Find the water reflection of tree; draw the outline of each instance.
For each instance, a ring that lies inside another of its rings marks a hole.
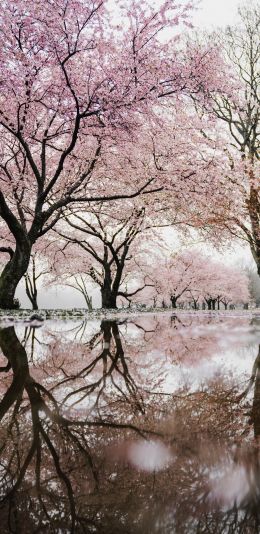
[[[195,390],[186,386],[166,396],[160,389],[161,380],[169,370],[169,365],[194,365],[217,346],[215,332],[198,336],[187,331],[192,324],[191,318],[179,321],[173,318],[170,324],[162,324],[157,319],[146,322],[135,318],[131,324],[103,321],[99,330],[67,343],[59,336],[52,336],[46,358],[39,362],[34,358],[29,368],[25,348],[16,335],[14,328],[0,329],[0,346],[8,362],[0,368],[3,379],[0,384],[3,396],[0,405],[0,417],[2,422],[0,471],[1,483],[1,515],[7,531],[20,533],[35,532],[39,523],[41,532],[99,532],[110,534],[149,532],[213,533],[225,531],[236,532],[241,528],[255,528],[255,514],[258,504],[257,492],[241,504],[242,513],[235,505],[225,512],[211,506],[208,500],[208,474],[212,466],[222,460],[226,450],[222,446],[224,439],[231,443],[241,435],[245,397],[239,397],[237,388],[232,381],[216,377]],[[175,462],[160,472],[140,472],[129,470],[128,441],[163,436]],[[259,365],[258,358],[251,382],[255,392],[251,417],[256,429],[258,412],[256,400],[260,400]],[[252,469],[258,481],[258,456],[233,455],[232,462],[242,463]],[[207,439],[202,445],[201,436]],[[144,373],[149,376],[144,382]],[[38,340],[43,343],[39,332]]]
[[[107,429],[108,435],[113,429],[125,431],[132,430],[144,437],[145,431],[131,424],[121,424],[114,421],[97,419],[93,420],[67,418],[62,414],[61,403],[56,400],[52,392],[31,376],[25,349],[18,339],[13,327],[0,329],[0,344],[3,355],[7,358],[8,364],[0,369],[2,373],[12,370],[13,377],[0,403],[0,418],[3,424],[1,435],[1,464],[4,469],[1,486],[1,517],[7,517],[10,532],[24,532],[35,531],[34,521],[55,525],[55,528],[67,530],[70,521],[72,532],[81,527],[83,532],[91,531],[90,527],[95,525],[95,521],[80,512],[82,494],[94,492],[98,484],[98,475],[90,444],[97,439],[97,432],[99,428]],[[103,358],[108,357],[106,345],[111,334],[111,328],[116,339],[117,351],[115,365],[122,356],[116,325],[103,325],[105,344]],[[122,364],[122,373],[127,382],[128,391],[132,394],[132,384],[127,375],[127,366]],[[29,507],[30,513],[26,513]]]
[[[134,379],[131,375],[123,347],[118,324],[113,321],[102,321],[100,332],[92,337],[88,343],[88,348],[92,350],[95,347],[101,346],[96,356],[72,378],[66,378],[59,385],[69,384],[67,383],[73,379],[74,383],[73,390],[66,395],[63,400],[63,405],[70,401],[71,406],[81,403],[85,398],[96,393],[93,405],[91,410],[97,410],[100,415],[100,401],[103,400],[102,396],[106,396],[106,407],[111,408],[106,391],[109,380],[113,390],[113,404],[115,401],[114,397],[116,392],[128,404],[130,403],[133,410],[144,413],[143,400],[141,391],[138,387]],[[75,387],[76,379],[84,380],[84,384]],[[94,381],[95,371],[99,366],[99,368]],[[90,381],[86,383],[87,377],[91,377]]]

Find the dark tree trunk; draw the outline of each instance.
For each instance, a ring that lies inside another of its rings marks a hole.
[[[172,308],[176,309],[177,307],[177,297],[173,296],[170,297],[170,298],[172,306]]]
[[[207,304],[208,310],[212,310],[212,299],[205,299]]]
[[[34,310],[38,310],[37,296],[38,294],[35,282],[33,280],[33,286],[26,274],[25,279],[25,281],[26,293],[32,305],[32,309]]]
[[[113,308],[117,308],[116,303],[116,299],[117,295],[107,288],[101,288],[102,306],[102,308],[113,309]]]
[[[256,263],[258,275],[260,276],[260,228],[259,213],[260,205],[259,201],[258,192],[255,187],[251,186],[250,191],[248,206],[249,214],[251,222],[252,232],[253,244],[251,244],[251,248],[254,259]],[[256,178],[253,171],[250,171],[251,178]]]
[[[39,308],[38,309],[37,297],[36,297],[32,299],[31,300],[33,310],[38,310]]]
[[[193,306],[194,310],[198,310],[199,309],[198,305],[198,301],[194,299],[193,302]]]
[[[111,309],[118,307],[116,306],[117,292],[113,290],[112,285],[112,279],[110,269],[107,269],[104,276],[104,281],[102,287],[101,285],[101,290],[102,308]]]
[[[35,257],[33,254],[32,259],[32,272],[31,276],[27,273],[25,276],[25,285],[26,293],[32,305],[33,310],[38,310],[37,295],[38,297],[37,283],[37,279],[40,275],[37,278],[36,273],[36,266]]]
[[[226,303],[224,303],[225,310],[227,310],[228,304]]]
[[[28,240],[24,239],[24,241],[16,247],[14,254],[4,268],[1,274],[0,279],[0,309],[13,309],[17,307],[15,300],[15,293],[18,284],[26,272],[29,264],[30,259],[31,247]]]
[[[259,347],[258,354],[254,363],[252,375],[253,378],[254,376],[255,384],[254,391],[253,404],[251,414],[251,419],[253,424],[254,430],[254,434],[255,438],[259,438],[260,434],[260,345]]]
[[[113,309],[118,308],[116,303],[119,292],[120,285],[123,271],[123,263],[117,266],[116,273],[113,279],[112,277],[111,268],[108,262],[104,267],[104,279],[102,287],[101,285],[101,290],[102,308]]]

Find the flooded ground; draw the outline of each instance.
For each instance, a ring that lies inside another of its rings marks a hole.
[[[137,533],[187,534],[196,533],[260,533],[260,319],[247,317],[233,317],[161,314],[102,321],[45,321],[41,327],[32,327],[30,323],[3,321],[0,325],[0,385],[1,391],[0,414],[0,533],[102,533],[106,534]]]

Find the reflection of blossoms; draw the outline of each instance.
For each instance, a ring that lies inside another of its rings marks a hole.
[[[35,531],[35,520],[44,522],[51,531],[54,516],[61,532],[71,527],[71,532],[102,531],[112,534],[126,531],[155,533],[174,532],[190,533],[199,520],[202,532],[206,532],[210,520],[214,532],[222,531],[223,510],[227,510],[235,532],[239,532],[241,515],[233,514],[233,505],[245,511],[247,524],[251,525],[250,506],[259,499],[258,454],[251,453],[238,456],[237,449],[229,447],[236,441],[242,441],[245,421],[245,399],[252,404],[249,391],[255,396],[248,416],[258,436],[259,400],[258,357],[251,372],[251,361],[246,357],[244,369],[251,378],[248,385],[238,365],[233,367],[233,377],[229,375],[227,366],[223,365],[221,332],[227,348],[238,349],[237,328],[243,326],[242,345],[256,341],[260,332],[236,319],[235,340],[232,319],[224,323],[215,319],[181,315],[171,317],[166,314],[158,317],[149,316],[87,324],[71,323],[45,323],[42,329],[36,331],[33,348],[19,325],[19,333],[24,343],[20,343],[13,327],[0,329],[0,344],[2,351],[0,382],[2,397],[0,404],[1,434],[1,465],[9,468],[0,471],[1,517],[7,517],[11,507],[20,522],[24,521],[24,532]],[[209,358],[220,361],[218,376],[203,376],[203,384],[194,378],[204,364],[209,364]],[[183,381],[187,369],[192,370],[189,383]],[[31,353],[31,363],[26,352],[27,345]],[[256,345],[250,348],[253,360]],[[29,510],[25,519],[23,509]]]

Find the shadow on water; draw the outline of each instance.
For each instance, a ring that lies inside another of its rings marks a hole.
[[[260,532],[260,373],[259,324],[250,324],[246,318],[237,323],[172,316],[168,318],[157,317],[117,321],[102,321],[101,325],[85,323],[45,325],[39,332],[26,327],[18,334],[13,326],[0,327],[0,347],[1,351],[0,382],[0,504],[1,532],[28,533],[36,532],[59,533],[184,533]],[[242,339],[237,341],[239,331]]]

